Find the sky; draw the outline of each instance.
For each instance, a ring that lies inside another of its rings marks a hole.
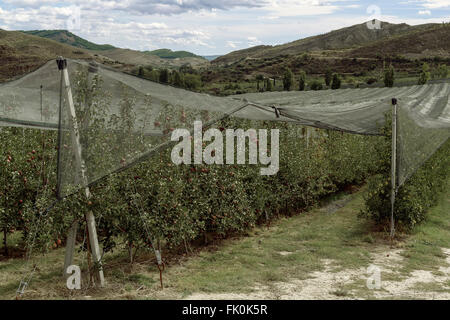
[[[0,0],[0,28],[6,30],[21,30],[66,29],[83,38],[99,44],[111,44],[118,47],[139,50],[152,50],[160,48],[169,48],[173,50],[186,50],[201,55],[219,55],[257,45],[276,45],[368,21],[374,18],[393,23],[402,23],[415,24],[450,22],[450,0],[359,1],[355,0],[186,0],[45,0]]]

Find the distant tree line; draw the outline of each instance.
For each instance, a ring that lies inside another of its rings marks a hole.
[[[180,67],[179,70],[170,70],[166,68],[162,69],[155,69],[151,66],[140,66],[137,72],[137,76],[145,79],[164,84],[169,84],[174,86],[191,90],[195,90],[199,89],[202,85],[201,76],[188,64]]]
[[[307,80],[307,75],[304,70],[300,70],[298,76],[298,91],[304,91],[308,86],[312,90],[322,90],[324,87],[324,83],[318,79],[312,80],[308,85]],[[340,89],[342,81],[340,75],[336,73],[333,73],[329,68],[325,74],[325,86],[329,87],[332,89]],[[283,89],[286,91],[291,91],[294,85],[294,80],[295,76],[290,68],[286,68],[283,75]]]

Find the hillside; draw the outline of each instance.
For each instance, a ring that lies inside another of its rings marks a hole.
[[[157,56],[164,59],[168,59],[187,58],[194,57],[199,58],[203,58],[190,52],[184,51],[173,51],[170,49],[157,49],[159,50],[149,51],[143,51],[148,54]]]
[[[53,40],[79,48],[90,50],[100,51],[114,49],[115,47],[111,45],[106,44],[102,45],[96,44],[82,38],[66,30],[34,30],[30,31],[22,31],[22,32],[33,35]]]
[[[4,81],[30,72],[37,68],[49,60],[62,56],[69,58],[80,59],[90,59],[94,57],[85,50],[77,48],[51,40],[27,34],[17,31],[10,31],[0,30],[0,81]]]
[[[233,52],[211,61],[212,68],[202,76],[208,83],[247,81],[253,81],[257,75],[280,79],[285,68],[290,68],[295,74],[303,70],[309,75],[315,77],[322,77],[328,69],[347,77],[356,77],[351,80],[366,82],[368,78],[379,79],[382,70],[386,63],[393,63],[396,70],[406,78],[415,77],[423,61],[431,63],[431,67],[436,68],[441,62],[450,66],[450,24],[429,24],[414,26],[409,26],[405,24],[396,24],[382,23],[382,30],[371,30],[364,24],[338,30],[320,36],[312,37],[277,46],[259,46]],[[355,43],[364,43],[359,46]]]
[[[203,58],[199,57],[191,57],[175,58],[165,59],[158,56],[149,54],[145,52],[128,49],[115,48],[117,49],[101,51],[92,51],[96,56],[100,57],[104,57],[112,60],[118,62],[128,65],[129,67],[141,65],[154,67],[159,68],[178,68],[185,64],[189,64],[195,68],[201,67],[205,67],[209,65],[209,61]]]
[[[222,55],[208,55],[206,56],[201,56],[204,58],[208,60],[208,61],[212,61],[216,59]]]
[[[412,26],[405,24],[393,24],[385,22],[381,22],[381,29],[377,30],[369,29],[365,23],[337,30],[321,35],[310,37],[285,44],[276,46],[259,46],[233,52],[218,58],[212,63],[217,64],[224,64],[235,63],[241,60],[254,58],[272,58],[287,55],[294,55],[306,52],[310,52],[326,50],[337,50],[354,48],[362,46],[398,35],[404,35],[416,31],[428,30],[436,26],[429,24],[426,25]]]
[[[407,34],[395,36],[388,39],[379,40],[348,52],[346,56],[357,57],[361,57],[374,58],[380,56],[396,56],[401,55],[407,58],[412,59],[442,57],[446,58],[450,57],[450,27],[449,23],[444,25],[438,25],[426,30],[416,30]]]
[[[111,45],[106,44],[102,45],[96,44],[86,40],[66,30],[36,30],[32,31],[21,31],[26,34],[40,37],[45,39],[49,39],[78,48],[88,50],[93,55],[103,62],[111,65],[122,70],[129,71],[138,65],[145,65],[160,68],[178,68],[185,64],[190,64],[194,67],[206,66],[210,63],[205,59],[192,53],[185,51],[173,51],[169,49],[162,49],[151,51],[140,51],[128,49],[117,48]]]

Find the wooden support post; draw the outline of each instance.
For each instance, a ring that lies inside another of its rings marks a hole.
[[[390,234],[392,240],[395,235],[395,223],[394,214],[395,204],[397,175],[396,171],[397,161],[397,99],[393,98],[392,101],[393,110],[392,113],[392,142],[391,165],[391,209]]]
[[[67,268],[71,265],[73,264],[73,256],[75,249],[76,238],[78,227],[79,224],[77,220],[72,223],[72,225],[70,228],[67,236],[66,245],[65,258],[63,274],[66,277],[70,276],[66,273]]]
[[[81,178],[84,185],[87,185],[86,167],[82,155],[82,147],[80,141],[80,135],[70,84],[69,76],[67,68],[67,63],[65,59],[59,58],[58,61],[58,66],[62,73],[65,92],[66,90],[67,101],[69,105],[69,112],[68,116],[70,124],[70,128],[72,129],[71,138],[75,153],[76,162],[81,174]],[[86,213],[86,221],[87,221],[91,250],[98,274],[98,279],[102,288],[104,285],[104,276],[102,268],[101,259],[100,248],[99,246],[95,223],[95,218],[92,212],[90,211]],[[67,246],[66,259],[65,263],[71,263],[74,247]],[[73,241],[76,236],[76,230],[73,224],[70,233],[71,238],[68,239],[68,243]],[[86,198],[90,200],[91,196],[89,187],[85,187],[85,192]]]

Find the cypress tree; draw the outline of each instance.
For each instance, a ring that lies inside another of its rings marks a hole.
[[[395,72],[394,68],[391,63],[388,69],[385,70],[384,77],[384,82],[386,87],[393,87],[395,79]]]
[[[285,91],[290,91],[290,90],[292,86],[294,81],[293,76],[293,74],[290,68],[286,68],[286,69],[283,76],[283,87]]]
[[[299,91],[304,91],[306,86],[306,72],[302,70],[300,71],[299,80]]]
[[[423,85],[427,83],[430,78],[430,68],[428,64],[426,63],[425,62],[422,66],[422,70],[420,75],[419,78],[418,83],[419,85]]]
[[[327,70],[325,74],[325,83],[327,87],[328,85],[328,88],[331,84],[333,76],[332,73],[331,69],[327,69]]]
[[[341,85],[341,79],[339,75],[338,74],[334,74],[333,77],[331,85],[331,87],[333,90],[340,89]]]

